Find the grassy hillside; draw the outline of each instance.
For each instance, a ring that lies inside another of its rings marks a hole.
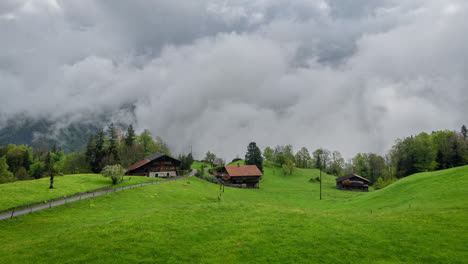
[[[334,177],[324,175],[324,200],[318,201],[319,184],[308,180],[319,175],[317,170],[297,170],[294,175],[283,175],[280,168],[267,166],[259,190],[226,188],[220,203],[217,199],[219,186],[194,178],[127,190],[73,203],[0,222],[0,236],[3,242],[0,252],[2,263],[286,263],[466,263],[467,256],[468,233],[466,221],[468,217],[467,202],[468,166],[437,172],[413,175],[382,190],[366,193],[339,191],[334,188]]]
[[[101,188],[112,185],[112,183],[110,179],[97,174],[78,174],[74,175],[58,176],[54,178],[54,189],[49,189],[50,179],[48,178],[36,179],[38,180],[21,181],[4,184],[0,184],[0,210],[12,207],[30,203],[42,201],[62,196]],[[125,176],[123,182],[116,186],[117,187],[146,182],[150,181],[159,180],[159,178],[136,177]]]

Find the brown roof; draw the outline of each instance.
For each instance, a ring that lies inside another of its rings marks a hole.
[[[370,182],[371,181],[361,176],[354,174],[349,174],[341,177],[339,177],[335,180],[338,182],[348,179],[355,177],[356,177],[366,182]]]
[[[225,166],[225,168],[230,177],[247,176],[261,176],[263,175],[256,165],[237,165],[233,166]]]
[[[165,156],[169,158],[170,159],[174,160],[177,166],[181,163],[180,161],[169,156],[163,153],[154,153],[154,154],[144,157],[144,159],[138,162],[127,168],[127,172],[134,170],[152,161],[160,158]]]
[[[150,162],[150,160],[149,159],[145,159],[143,160],[138,162],[127,168],[127,172],[128,171],[134,170]]]

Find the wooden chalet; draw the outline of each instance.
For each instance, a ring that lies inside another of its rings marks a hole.
[[[336,180],[336,185],[338,189],[343,190],[354,190],[367,192],[368,190],[368,186],[371,182],[367,179],[361,176],[354,174],[350,174],[345,176],[339,177]]]
[[[220,176],[227,186],[237,187],[244,188],[259,188],[258,184],[263,174],[256,165],[235,165],[233,166],[224,166],[223,170]]]
[[[134,164],[127,169],[126,175],[133,176],[160,177],[174,177],[178,175],[177,168],[181,162],[163,153],[155,153],[146,157],[141,161]]]

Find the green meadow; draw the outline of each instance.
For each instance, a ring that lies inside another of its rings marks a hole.
[[[16,206],[42,201],[76,193],[83,192],[105,187],[113,185],[110,179],[98,174],[78,174],[72,175],[58,176],[54,177],[54,189],[49,189],[50,182],[50,178],[43,178],[35,180],[24,181],[20,181],[4,184],[0,184],[0,210]],[[129,176],[125,176],[124,181],[117,185],[111,188],[119,187],[146,182],[158,180],[162,180],[159,178],[153,178]]]
[[[335,177],[323,175],[323,200],[319,200],[319,182],[309,180],[318,176],[319,172],[313,169],[297,169],[293,175],[284,175],[279,167],[268,165],[258,190],[226,188],[218,201],[219,186],[193,177],[186,179],[129,189],[36,212],[0,222],[0,263],[248,263],[468,263],[468,224],[468,166],[460,167],[442,171],[416,174],[400,180],[384,189],[366,193],[335,190]]]

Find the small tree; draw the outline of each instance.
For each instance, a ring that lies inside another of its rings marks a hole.
[[[210,163],[211,167],[213,167],[213,164],[216,159],[216,155],[215,154],[210,152],[209,150],[206,154],[205,158],[206,162]]]
[[[0,160],[0,184],[3,183],[11,182],[15,181],[15,177],[14,177],[13,173],[8,170],[8,165],[5,157],[1,157]]]
[[[41,178],[44,174],[45,167],[45,163],[40,161],[36,161],[30,166],[29,175],[34,178],[37,179]]]
[[[180,168],[180,170],[185,171],[189,171],[191,168],[192,163],[193,165],[193,157],[191,153],[187,154],[189,155],[179,155],[178,159],[181,161]]]
[[[204,176],[205,172],[205,166],[203,163],[200,167],[199,175],[200,174],[202,176]]]
[[[105,166],[101,173],[104,177],[110,177],[112,181],[112,184],[115,185],[121,182],[122,181],[126,170],[120,165],[118,164],[116,165],[109,165]]]
[[[285,162],[282,166],[283,172],[286,174],[292,175],[292,174],[294,171],[294,167],[295,165],[293,161],[288,159],[287,158]]]
[[[50,177],[50,184],[49,188],[52,189],[54,188],[54,178],[56,171],[55,173],[54,166],[52,156],[50,151],[48,151],[46,157],[45,161],[44,172],[47,174],[45,175]]]
[[[269,148],[271,147],[266,147],[263,152],[263,154],[264,158],[268,161],[273,161],[274,157],[274,154],[273,149]]]
[[[16,179],[19,180],[28,180],[29,178],[27,171],[24,167],[20,167],[15,174]]]

